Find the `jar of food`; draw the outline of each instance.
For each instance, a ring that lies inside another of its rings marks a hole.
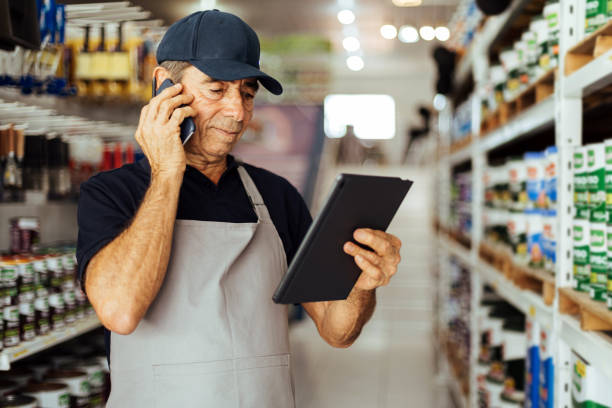
[[[91,391],[87,373],[82,371],[70,370],[54,370],[46,374],[46,379],[52,382],[57,382],[65,384],[68,386],[70,395],[70,406],[74,408],[84,408],[89,406],[89,398]]]
[[[39,383],[30,384],[21,390],[22,394],[35,398],[38,404],[42,408],[70,408],[70,394],[68,385],[62,383],[44,382]]]
[[[21,395],[8,395],[0,398],[0,408],[38,408],[38,405],[36,399],[32,397]]]

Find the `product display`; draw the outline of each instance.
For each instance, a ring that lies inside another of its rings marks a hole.
[[[588,407],[612,407],[612,390],[609,386],[612,380],[606,377],[598,370],[576,354],[572,354],[572,381],[571,390],[573,406],[577,408]]]

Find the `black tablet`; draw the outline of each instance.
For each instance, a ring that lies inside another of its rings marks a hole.
[[[356,243],[352,235],[357,228],[369,228],[385,232],[413,182],[399,178],[345,174],[340,174],[337,178],[330,194],[323,208],[312,224],[299,248],[286,274],[280,283],[273,297],[274,302],[285,304],[319,301],[342,300],[348,297],[361,272],[353,257],[343,251],[344,244],[348,241]]]

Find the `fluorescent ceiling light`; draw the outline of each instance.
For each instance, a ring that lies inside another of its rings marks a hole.
[[[450,37],[450,31],[447,27],[443,26],[442,26],[435,28],[435,35],[438,40],[442,42],[443,42],[447,41]]]
[[[380,28],[380,32],[383,38],[388,39],[394,39],[397,35],[397,30],[395,26],[391,25],[384,25]]]
[[[364,67],[364,62],[362,58],[358,56],[351,56],[347,58],[346,63],[349,69],[353,71],[359,71],[363,69]]]
[[[351,24],[355,21],[355,17],[354,13],[350,10],[346,9],[340,11],[337,15],[337,17],[340,23],[345,24]]]
[[[392,0],[392,1],[395,6],[402,7],[414,7],[419,6],[422,4],[422,0]]]
[[[420,37],[427,41],[430,41],[434,39],[436,35],[435,30],[432,26],[422,26],[419,31]]]
[[[355,37],[350,36],[352,37],[346,37],[343,41],[343,46],[347,52],[354,52],[360,49],[360,44],[359,40]]]
[[[419,38],[419,34],[416,29],[415,27],[406,25],[401,27],[398,34],[398,38],[401,42],[406,43],[414,43],[418,42]]]

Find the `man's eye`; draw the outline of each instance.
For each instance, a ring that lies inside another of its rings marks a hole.
[[[245,97],[248,99],[252,99],[256,96],[254,94],[246,93],[245,92]]]
[[[222,91],[222,89],[211,89],[211,92],[216,93],[221,93]]]

